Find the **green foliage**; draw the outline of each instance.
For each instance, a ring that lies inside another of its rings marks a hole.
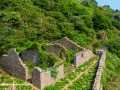
[[[116,20],[115,19],[112,23],[116,28],[120,30],[120,21]]]
[[[84,22],[78,21],[77,23],[76,21],[75,28],[75,29],[80,30],[84,30],[86,28],[86,24],[85,26]]]
[[[33,90],[32,85],[27,85],[24,80],[23,80],[16,78],[12,78],[9,76],[3,75],[5,76],[0,76],[0,85],[0,90],[11,89],[11,85],[5,85],[6,84],[14,84],[12,83],[16,84],[20,84],[21,85],[16,85],[16,89],[21,90],[21,89],[24,90],[22,89],[27,90],[32,90],[32,88]],[[4,85],[2,85],[1,84],[3,84],[4,82]]]
[[[70,73],[63,78],[59,81],[55,83],[55,85],[46,86],[44,89],[45,90],[61,90],[65,85],[69,83],[69,81],[74,80],[76,78],[77,74],[79,74],[81,72],[85,71],[93,62],[93,61],[98,59],[98,56],[92,58],[87,62],[86,62],[82,65],[79,66],[75,71],[74,73],[74,71]],[[78,89],[79,90],[80,88],[84,90],[83,88],[90,88],[91,90],[93,82],[95,76],[94,72],[95,73],[97,69],[97,65],[94,65],[89,71],[87,74],[88,75],[82,74],[82,77],[78,79],[74,82],[73,81],[73,85],[68,87],[70,90],[73,89],[77,90]],[[83,68],[83,71],[81,71],[82,69],[80,68]]]
[[[28,72],[31,73],[31,72],[35,66],[35,64],[31,61],[27,62],[25,62],[25,63],[28,68]]]
[[[71,73],[67,75],[67,78],[71,80],[75,79],[76,78],[76,74],[73,72],[71,72]]]
[[[103,15],[99,13],[100,14],[96,14],[93,18],[92,20],[94,24],[94,28],[98,30],[100,30],[104,29],[104,30],[109,28],[109,23],[108,18]]]
[[[90,7],[90,3],[86,0],[84,0],[80,3],[84,6]]]
[[[120,66],[120,57],[119,59],[116,55],[109,52],[107,52],[107,55],[105,63],[106,68],[105,66],[103,73],[102,74],[101,84],[102,83],[104,89],[107,90],[114,89],[118,89],[119,87],[119,83],[120,77],[119,76],[120,72],[119,74],[120,70],[119,68]]]
[[[94,0],[81,0],[81,4],[84,6],[91,8],[96,8],[98,3]]]
[[[120,38],[116,38],[118,39],[112,40],[109,42],[109,50],[113,53],[117,55],[119,58],[120,56]]]
[[[3,0],[5,1],[1,1],[0,4],[0,10],[6,9],[5,8],[10,6],[12,2],[12,0]]]
[[[77,50],[69,50],[71,51],[67,51],[66,59],[67,63],[73,63],[74,59],[74,55],[79,51]]]
[[[115,14],[114,19],[120,21],[120,13],[119,12]]]
[[[0,64],[0,73],[2,73],[3,69],[2,71],[2,66]]]
[[[69,20],[62,14],[62,13],[54,11],[49,11],[48,14],[52,17],[61,22],[64,22]]]
[[[92,19],[90,16],[86,15],[85,15],[81,18],[85,21],[84,22],[88,28],[93,28],[93,24]]]
[[[48,43],[55,41],[65,36],[69,38],[78,44],[86,48],[93,48],[94,50],[97,48],[104,48],[110,51],[118,56],[120,56],[119,47],[119,43],[120,43],[118,39],[119,35],[120,23],[119,24],[120,18],[119,10],[113,11],[110,7],[106,5],[102,7],[98,7],[97,2],[94,0],[80,0],[80,2],[77,1],[79,0],[65,0],[67,1],[61,0],[11,0],[2,0],[0,3],[0,55],[7,53],[10,48],[16,48],[19,53],[26,49],[37,49],[39,50],[40,58],[41,65],[38,66],[42,68],[49,67],[53,66],[55,62],[59,61],[57,57],[54,55],[50,54],[45,51],[45,44],[43,46],[43,43]],[[72,52],[68,52],[67,59],[68,63],[73,62],[73,54]],[[100,34],[100,38],[96,37],[94,37],[98,35],[98,37]],[[101,30],[105,30],[103,34]],[[65,66],[69,65],[67,62]],[[105,39],[104,37],[104,33],[106,37]],[[98,33],[100,30],[99,35]],[[112,27],[114,26],[115,28]]]
[[[55,69],[57,68],[51,67],[44,69],[51,72],[51,76],[55,78],[57,77],[58,73],[59,72]]]
[[[31,1],[35,4],[33,5],[36,5],[43,9],[47,9],[49,4],[48,0],[33,0]]]
[[[38,43],[36,42],[31,43],[27,42],[30,44],[27,49],[29,50],[34,49],[32,50],[37,49],[38,49]]]

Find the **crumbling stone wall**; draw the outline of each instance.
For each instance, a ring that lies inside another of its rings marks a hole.
[[[74,64],[76,68],[81,65],[87,61],[91,58],[92,58],[94,54],[93,53],[92,51],[85,49],[87,50],[84,50],[75,54],[74,59]]]
[[[106,52],[105,50],[98,50],[96,53],[100,55],[101,57],[99,61],[98,70],[97,70],[95,79],[92,90],[100,90],[100,83],[103,69],[104,65],[105,66]]]
[[[49,85],[53,83],[54,82],[56,81],[51,77],[51,72],[49,71],[45,71],[38,67],[35,67],[32,72],[32,84],[41,89],[42,90],[44,89],[44,87]]]
[[[79,51],[85,50],[84,49],[84,48],[78,45],[72,41],[70,40],[66,37],[63,38],[56,42],[62,44],[66,49],[71,50],[75,49]]]
[[[21,59],[19,57],[18,52],[17,54],[16,49],[11,49],[8,54],[8,55],[3,56],[5,55],[3,55],[0,60],[0,64],[2,65],[3,69],[4,70],[9,74],[12,76],[25,80],[27,80],[28,72],[28,68],[24,65],[26,64],[23,64]]]
[[[56,44],[50,44],[46,45],[46,50],[48,53],[52,53],[57,55],[58,57],[62,57],[60,56],[65,57],[66,54],[65,47],[59,43],[54,43]]]
[[[57,68],[58,74],[56,80],[58,80],[64,77],[64,65],[63,64],[61,65]]]
[[[65,77],[64,76],[64,65],[62,65],[57,68],[58,73],[57,78],[55,78],[51,77],[51,72],[50,71],[46,71],[42,70],[38,67],[35,67],[32,72],[32,84],[41,89],[42,90],[44,89],[44,87],[54,83],[61,78]]]
[[[38,50],[24,50],[22,53],[22,60],[26,62],[29,61],[31,61],[35,63],[35,64],[39,64],[40,62],[39,58],[40,58]]]

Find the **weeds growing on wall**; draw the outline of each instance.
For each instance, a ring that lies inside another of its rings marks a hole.
[[[56,68],[52,67],[48,67],[50,68],[47,68],[44,70],[49,71],[51,72],[51,76],[54,78],[56,78],[58,74],[58,70],[57,72]]]

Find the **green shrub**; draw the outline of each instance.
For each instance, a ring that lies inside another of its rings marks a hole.
[[[28,68],[28,72],[31,73],[31,72],[36,65],[31,61],[27,62],[25,62],[25,63]]]
[[[2,73],[3,69],[2,71],[2,66],[0,64],[0,73]]]
[[[115,19],[112,23],[116,28],[120,30],[120,21],[116,20]]]
[[[80,3],[84,6],[90,7],[90,3],[86,0],[84,0]]]
[[[32,1],[34,4],[35,5],[39,6],[40,8],[47,9],[49,4],[48,0],[32,0]]]
[[[92,20],[94,24],[94,28],[98,30],[102,30],[103,29],[104,30],[110,28],[109,23],[110,25],[110,20],[109,22],[108,18],[101,14],[98,14],[94,15],[94,16]]]
[[[51,72],[51,76],[55,78],[56,78],[58,74],[58,70],[57,72],[56,68],[50,67],[51,68],[46,68],[46,70]]]
[[[0,10],[2,10],[10,6],[12,2],[11,0],[3,0],[5,1],[1,1],[0,4]]]
[[[117,38],[117,39],[109,41],[109,42],[108,46],[109,45],[108,49],[113,53],[117,55],[119,58],[120,56],[120,38]]]

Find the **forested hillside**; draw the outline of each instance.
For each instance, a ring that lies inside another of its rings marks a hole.
[[[94,51],[97,49],[106,49],[108,52],[108,56],[106,62],[106,68],[103,77],[102,83],[105,90],[117,90],[119,89],[120,77],[119,73],[117,72],[120,72],[120,22],[120,11],[118,10],[112,10],[108,5],[102,6],[98,6],[97,2],[94,0],[4,0],[0,1],[0,54],[7,53],[7,51],[11,48],[16,48],[19,53],[21,53],[24,49],[31,48],[36,48],[35,45],[37,43],[43,44],[44,43],[51,43],[66,36],[78,44],[86,48],[88,48]],[[106,77],[110,75],[112,75],[110,77]],[[115,80],[114,82],[113,84],[113,80]]]

